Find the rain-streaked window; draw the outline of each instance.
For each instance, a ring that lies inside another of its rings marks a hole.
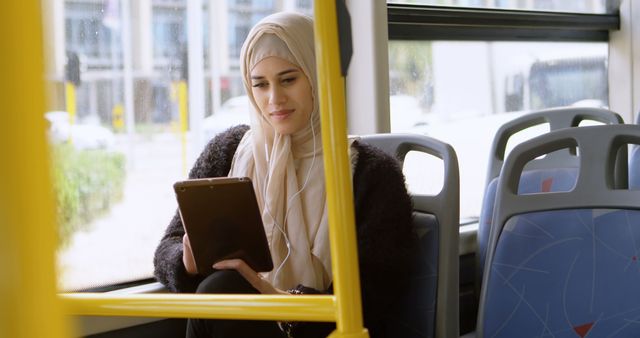
[[[197,42],[189,37],[187,15],[191,1],[183,0],[61,0],[54,11],[44,13],[51,24],[45,32],[54,66],[47,70],[50,105],[42,117],[47,120],[57,204],[60,241],[58,253],[59,286],[61,290],[76,290],[152,277],[154,251],[177,206],[172,188],[174,182],[185,178],[195,158],[210,138],[233,125],[248,122],[248,102],[240,79],[238,58],[240,47],[251,27],[264,16],[286,9],[312,13],[312,1],[235,0],[201,0],[202,22],[194,23],[202,28],[203,68],[199,70],[204,82],[204,94],[188,97],[191,84],[188,74],[189,48]],[[186,109],[188,100],[198,100],[203,109],[190,114]],[[190,116],[198,113],[203,123],[190,125]]]

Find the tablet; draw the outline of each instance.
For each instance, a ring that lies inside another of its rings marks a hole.
[[[214,271],[212,265],[219,261],[234,258],[241,258],[257,272],[264,272],[273,270],[273,264],[260,212],[251,180],[246,177],[224,177],[220,178],[195,179],[176,182],[174,186],[183,225],[190,241],[198,273],[206,276]]]

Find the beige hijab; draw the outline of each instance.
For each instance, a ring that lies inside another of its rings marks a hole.
[[[251,114],[251,128],[242,139],[235,154],[229,176],[246,176],[252,179],[260,208],[275,268],[265,276],[275,286],[282,289],[292,288],[299,284],[325,290],[332,280],[324,173],[320,129],[320,121],[316,85],[316,73],[312,19],[302,14],[282,12],[264,18],[251,30],[241,50],[241,69],[245,87],[253,107]],[[299,67],[311,84],[314,106],[308,126],[292,135],[278,134],[260,112],[252,93],[250,73],[254,66],[266,57],[279,57]]]

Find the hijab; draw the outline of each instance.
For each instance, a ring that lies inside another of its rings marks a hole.
[[[300,284],[322,290],[327,289],[332,280],[325,185],[320,126],[319,106],[316,85],[317,81],[314,48],[313,23],[310,17],[298,13],[282,12],[268,16],[256,24],[250,32],[242,47],[240,60],[243,82],[251,103],[250,129],[243,137],[234,156],[229,176],[245,176],[251,178],[259,205],[275,269],[263,276],[277,288],[288,289]],[[313,107],[307,127],[290,135],[278,134],[266,118],[262,115],[252,94],[250,74],[256,64],[268,57],[278,57],[298,67],[307,78],[312,88]]]

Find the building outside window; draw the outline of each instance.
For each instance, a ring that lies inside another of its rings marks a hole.
[[[205,96],[204,126],[192,126],[182,129],[180,109],[180,81],[185,79],[188,45],[186,14],[187,0],[48,0],[58,3],[61,9],[50,22],[58,23],[46,30],[60,30],[61,34],[52,34],[53,53],[73,52],[78,54],[80,82],[73,85],[74,95],[69,96],[63,67],[50,74],[53,102],[45,116],[50,125],[49,135],[51,142],[61,240],[58,254],[59,282],[61,290],[77,290],[151,277],[153,252],[177,206],[171,188],[173,183],[186,177],[186,172],[202,147],[194,133],[203,132],[208,137],[248,118],[243,86],[240,80],[238,59],[241,45],[252,26],[263,17],[280,10],[298,10],[311,13],[311,1],[236,0],[202,0]],[[226,114],[242,117],[232,120],[220,118]],[[219,60],[212,61],[218,50],[224,51]],[[125,100],[130,94],[133,102],[130,108]],[[216,94],[221,100],[217,104],[213,101]]]

